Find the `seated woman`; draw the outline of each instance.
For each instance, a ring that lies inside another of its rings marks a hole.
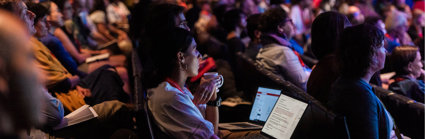
[[[335,12],[325,12],[316,17],[312,24],[311,33],[311,46],[313,54],[317,57],[319,61],[311,73],[307,83],[307,93],[313,96],[323,104],[327,104],[328,98],[332,83],[337,79],[338,75],[338,71],[336,63],[335,50],[337,48],[340,37],[345,27],[351,26],[351,24],[345,16],[339,13]]]
[[[291,19],[290,19],[285,11],[279,8],[275,8],[267,11],[261,16],[260,23],[262,27],[262,34],[261,42],[263,46],[259,51],[257,55],[257,63],[267,69],[281,76],[285,79],[291,82],[301,88],[306,90],[306,86],[311,70],[303,62],[297,51],[292,46],[289,41],[294,35],[294,26]]]
[[[400,94],[410,98],[416,101],[424,103],[424,84],[423,79],[418,80],[418,78],[424,75],[423,65],[421,60],[421,56],[417,47],[409,46],[401,46],[395,48],[392,53],[390,59],[393,67],[396,73],[397,74],[390,79],[396,80],[390,84],[389,89],[390,90],[398,94]]]
[[[390,134],[394,124],[391,116],[379,99],[374,93],[373,89],[369,82],[374,73],[380,70],[384,67],[386,49],[383,47],[384,43],[384,33],[375,26],[365,24],[355,26],[346,28],[342,33],[340,46],[338,48],[336,53],[341,74],[337,80],[332,85],[328,103],[328,107],[335,112],[341,114],[346,117],[347,123],[351,138],[371,138],[376,139],[380,138],[385,139],[390,138]]]
[[[35,13],[35,18],[25,24],[33,24],[36,31],[34,35],[31,31],[32,36],[31,41],[31,46],[33,50],[36,65],[45,76],[44,83],[47,89],[61,101],[69,112],[73,111],[85,104],[93,105],[98,104],[104,101],[113,100],[119,100],[123,102],[128,102],[129,97],[125,92],[123,88],[123,81],[112,66],[105,65],[83,78],[71,74],[59,61],[46,46],[41,43],[36,37],[39,38],[45,37],[47,33],[46,26],[47,9],[40,4],[28,3],[28,8],[31,13]]]
[[[188,77],[196,76],[198,73],[200,55],[196,48],[196,44],[193,37],[189,31],[180,28],[176,28],[165,36],[156,38],[155,37],[152,44],[156,46],[152,51],[152,58],[157,68],[157,72],[162,82],[155,88],[148,90],[148,106],[159,128],[169,136],[176,138],[217,138],[218,132],[218,107],[216,102],[221,100],[217,96],[217,88],[218,78],[214,78],[209,80],[201,79],[200,87],[193,94],[185,87],[185,83]]]

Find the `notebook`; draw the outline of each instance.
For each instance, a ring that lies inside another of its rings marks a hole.
[[[221,123],[219,124],[219,128],[230,130],[250,130],[261,129],[264,124],[269,116],[269,115],[273,108],[281,93],[281,90],[272,89],[261,87],[259,87],[251,110],[249,118],[249,122],[241,122],[225,123]]]
[[[263,127],[261,131],[261,134],[266,135],[266,136],[278,139],[289,139],[294,131],[304,112],[308,105],[308,104],[283,94],[281,94],[266,122]]]

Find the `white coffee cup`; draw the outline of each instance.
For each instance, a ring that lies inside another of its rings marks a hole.
[[[223,77],[223,76],[218,74],[218,72],[207,72],[203,74],[203,77],[206,79],[211,79],[216,77],[219,76],[219,81],[216,85],[217,88],[218,86],[218,88],[222,86],[224,82]]]

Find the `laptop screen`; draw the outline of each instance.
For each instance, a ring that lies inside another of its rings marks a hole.
[[[281,94],[269,117],[266,122],[261,131],[261,132],[266,134],[274,138],[283,139],[287,139],[291,137],[293,132],[295,129],[304,112],[307,107],[308,104],[290,97],[283,94]]]
[[[259,87],[257,91],[257,92],[251,112],[249,118],[250,121],[261,123],[265,123],[274,106],[280,95],[281,94],[281,90],[271,89],[267,88]]]

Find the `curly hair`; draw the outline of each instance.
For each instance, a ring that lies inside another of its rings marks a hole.
[[[283,9],[279,8],[273,8],[268,10],[264,13],[263,13],[260,19],[260,28],[263,33],[274,33],[277,31],[277,27],[284,22],[285,19],[289,17],[288,16],[286,12]]]
[[[348,77],[357,78],[364,77],[367,73],[373,62],[373,57],[378,50],[381,46],[384,39],[384,34],[380,29],[375,26],[367,24],[358,25],[346,28],[342,33],[340,45],[337,49],[338,64],[340,69],[341,75]]]

